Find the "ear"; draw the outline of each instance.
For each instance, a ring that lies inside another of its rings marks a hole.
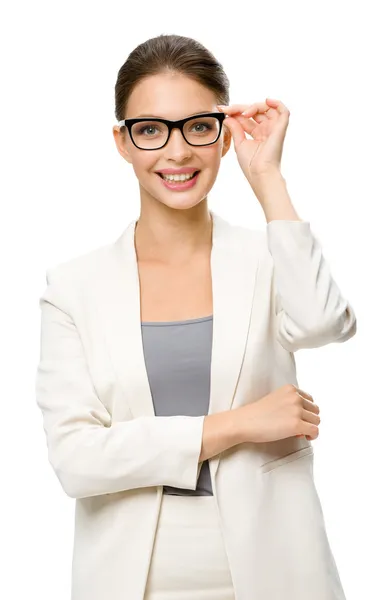
[[[126,137],[129,135],[126,127],[120,129],[119,125],[113,125],[113,134],[115,142],[117,149],[120,154],[127,162],[132,163],[131,156],[127,148]]]
[[[229,149],[231,144],[232,136],[231,131],[225,126],[223,121],[223,142],[222,153],[222,157],[227,153]]]

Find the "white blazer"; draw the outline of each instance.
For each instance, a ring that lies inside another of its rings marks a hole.
[[[36,380],[37,403],[42,412],[49,460],[66,494],[76,499],[71,600],[143,600],[164,485],[196,489],[204,417],[155,417],[145,365],[141,335],[140,292],[134,236],[137,220],[133,220],[116,241],[46,270],[47,287],[41,298],[41,351]],[[294,351],[347,340],[356,334],[356,315],[333,279],[319,243],[307,221],[274,220],[266,224],[266,232],[232,224],[210,210],[213,221],[213,243],[211,257],[214,320],[209,414],[251,403],[287,383],[297,385]],[[211,478],[237,600],[341,600],[345,598],[326,534],[324,519],[313,476],[313,445],[305,438],[293,437],[269,443],[244,443],[210,459]]]

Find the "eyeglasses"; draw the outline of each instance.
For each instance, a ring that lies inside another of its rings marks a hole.
[[[169,139],[172,129],[176,128],[180,129],[184,138],[187,143],[193,146],[204,146],[212,144],[216,142],[220,135],[223,121],[226,117],[225,113],[215,112],[210,113],[206,113],[174,121],[160,118],[150,119],[141,117],[122,120],[118,122],[119,127],[127,126],[131,140],[137,148],[144,150],[156,150],[165,146]]]

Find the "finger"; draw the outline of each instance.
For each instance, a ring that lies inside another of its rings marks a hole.
[[[313,397],[309,394],[298,388],[296,388],[296,392],[298,396],[302,398],[302,404],[306,409],[314,412],[319,415],[320,410],[318,405],[314,402]]]
[[[263,113],[271,108],[264,102],[260,102],[255,104],[242,104],[222,105],[218,105],[218,108],[224,109],[224,112],[231,115],[234,114],[242,113],[245,111],[249,110],[253,111],[253,115],[257,112],[263,112]]]
[[[227,128],[231,132],[234,144],[236,152],[241,143],[246,139],[244,130],[241,124],[235,118],[229,117],[225,117],[224,123]]]
[[[274,108],[268,108],[268,109],[265,113],[254,112],[249,109],[245,111],[242,113],[244,117],[251,117],[258,122],[267,121],[278,121],[276,120],[280,118],[280,115],[278,111]]]
[[[319,427],[313,424],[309,424],[307,423],[302,429],[304,430],[305,428],[306,432],[304,435],[308,438],[306,439],[315,439],[317,438],[319,434]]]
[[[303,420],[310,423],[314,424],[318,426],[320,424],[321,420],[321,418],[317,415],[308,410],[303,409]]]
[[[265,114],[260,114],[258,113],[252,116],[251,118],[259,124],[260,124],[265,121],[269,121],[270,120],[269,111]],[[248,115],[242,115],[246,118],[248,118],[250,116]]]
[[[266,101],[268,105],[276,109],[279,113],[280,114],[290,113],[289,109],[287,108],[285,104],[278,100],[267,98]]]
[[[241,116],[242,115],[236,115],[233,117],[231,117],[240,123],[245,132],[254,137],[255,137],[258,129],[259,128],[259,124],[258,124],[251,119],[246,118]]]
[[[271,109],[269,105],[265,102],[261,103],[256,103],[252,104],[247,108],[243,111],[243,115],[246,116],[251,116],[251,117],[257,114],[262,114],[267,118],[269,117],[268,113]]]
[[[299,395],[312,401],[313,401],[313,397],[311,395],[300,388],[296,386],[295,385],[295,390],[298,394]]]
[[[266,101],[269,110],[265,111],[266,118],[274,122],[278,122],[283,129],[289,121],[290,112],[288,108],[280,101],[267,98]],[[251,109],[243,112],[243,116],[252,115]]]
[[[245,132],[251,136],[257,141],[265,141],[271,132],[271,125],[269,120],[265,117],[262,119],[258,122],[256,116],[254,119],[245,117],[241,115],[236,115],[232,117],[239,122],[242,126]],[[263,119],[267,122],[263,123]]]
[[[270,120],[268,116],[260,113],[257,113],[253,115],[243,113],[241,114],[234,115],[235,118],[242,119],[246,119],[247,121],[248,122],[253,124],[253,122],[260,124],[265,121],[269,121]]]
[[[307,399],[304,399],[303,402],[303,407],[308,410],[317,414],[321,413],[320,412],[319,406],[315,403]]]

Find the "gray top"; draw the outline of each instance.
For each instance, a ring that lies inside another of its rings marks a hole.
[[[146,367],[156,416],[172,416],[179,415],[196,416],[207,415],[209,409],[213,316],[181,321],[159,322],[141,322],[142,337]],[[180,495],[213,495],[208,460],[201,467],[196,490],[190,490],[168,486],[163,486],[163,492],[167,494]]]

